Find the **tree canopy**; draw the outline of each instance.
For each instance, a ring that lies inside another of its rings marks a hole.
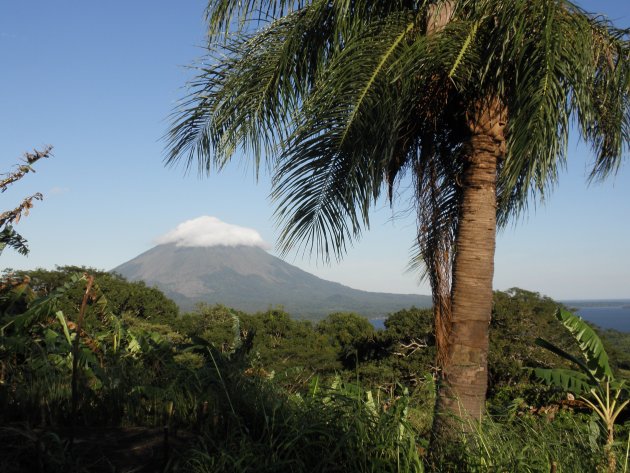
[[[45,297],[68,282],[74,274],[88,273],[95,276],[101,289],[107,298],[111,311],[117,314],[128,313],[136,317],[148,319],[156,323],[173,321],[177,316],[179,312],[177,305],[163,294],[159,289],[151,287],[140,281],[131,282],[116,274],[92,268],[73,266],[62,266],[52,270],[39,269],[26,271],[17,271],[7,270],[4,274],[19,279],[28,278],[30,285],[36,297]],[[82,289],[78,287],[73,287],[60,297],[57,303],[60,310],[67,314],[78,313],[81,301]]]

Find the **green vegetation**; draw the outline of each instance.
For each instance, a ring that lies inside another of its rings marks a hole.
[[[591,178],[605,178],[619,168],[628,149],[630,60],[629,31],[615,27],[605,16],[589,14],[568,0],[437,0],[433,1],[359,0],[350,1],[218,0],[207,3],[208,53],[188,94],[176,111],[168,139],[167,164],[183,161],[187,167],[197,165],[200,174],[223,169],[234,156],[244,153],[258,168],[264,159],[274,173],[271,195],[275,201],[281,250],[304,249],[326,260],[343,256],[348,246],[369,227],[370,211],[383,197],[393,201],[396,184],[411,174],[418,221],[414,262],[424,268],[432,288],[439,381],[435,438],[450,443],[450,419],[461,416],[481,419],[485,410],[496,229],[527,209],[530,199],[544,198],[557,181],[565,161],[570,130],[591,146],[594,157]]]
[[[526,471],[591,472],[614,459],[617,471],[624,471],[627,410],[623,410],[613,423],[618,441],[609,444],[601,435],[587,406],[571,399],[564,387],[546,386],[535,381],[526,367],[558,369],[558,356],[532,342],[543,336],[579,357],[580,347],[553,314],[558,306],[551,300],[521,289],[496,293],[491,338],[491,378],[487,420],[467,426],[458,447],[429,448],[435,398],[435,339],[431,310],[410,308],[391,314],[380,331],[356,313],[334,313],[318,323],[293,319],[279,307],[252,315],[221,306],[200,305],[191,313],[179,314],[157,290],[106,273],[67,267],[52,271],[24,272],[3,276],[0,297],[0,470],[10,473],[20,471],[82,471],[303,472]],[[611,358],[610,371],[618,380],[624,377]],[[151,310],[133,310],[145,303]],[[618,406],[628,398],[622,391]]]
[[[621,361],[610,363],[597,332],[565,311],[554,322],[551,301],[518,289],[492,296],[496,229],[527,208],[528,199],[547,195],[566,159],[569,130],[575,130],[596,154],[590,178],[605,178],[618,168],[629,145],[630,33],[566,0],[355,1],[216,0],[207,6],[209,60],[204,61],[169,135],[167,163],[197,161],[201,172],[223,168],[238,149],[250,153],[257,169],[264,158],[274,172],[272,193],[284,252],[300,246],[326,259],[343,256],[347,246],[369,226],[369,210],[385,195],[393,200],[395,187],[407,172],[412,176],[418,225],[414,263],[423,267],[432,287],[433,313],[413,308],[391,314],[382,330],[374,330],[355,314],[334,313],[319,324],[293,319],[280,307],[257,314],[243,314],[226,307],[200,306],[193,314],[182,314],[157,290],[80,268],[5,274],[0,283],[0,463],[1,471],[366,471],[568,471],[627,470],[630,445],[625,407],[628,403]],[[0,217],[0,246],[27,253],[26,241],[11,228],[41,195],[37,193]],[[27,156],[27,163],[0,183],[1,193],[50,151]],[[553,354],[580,366],[581,373],[556,364]],[[526,367],[553,386],[534,383]],[[596,420],[602,420],[607,434],[603,441]]]
[[[5,278],[10,277],[18,279],[28,278],[30,282],[29,287],[39,296],[49,296],[57,289],[70,281],[75,274],[89,273],[97,278],[100,287],[107,296],[109,307],[115,314],[129,314],[141,319],[147,319],[155,323],[170,323],[177,317],[179,311],[177,305],[156,288],[147,287],[143,282],[128,282],[120,275],[90,268],[73,266],[63,266],[53,270],[46,270],[40,269],[28,271],[19,271],[5,270]],[[77,286],[72,286],[56,299],[57,308],[65,313],[76,313],[80,308],[82,289]]]
[[[615,423],[620,414],[628,404],[630,400],[621,400],[620,396],[627,393],[624,382],[616,379],[609,363],[609,358],[599,337],[593,329],[580,318],[565,310],[559,310],[556,316],[568,330],[579,345],[582,359],[576,357],[544,339],[537,339],[537,343],[544,348],[573,363],[579,367],[580,371],[561,369],[537,369],[533,372],[544,381],[580,395],[581,399],[598,415],[606,433],[606,441],[604,449],[608,459],[608,472],[613,473],[616,469],[616,459],[613,453]]]

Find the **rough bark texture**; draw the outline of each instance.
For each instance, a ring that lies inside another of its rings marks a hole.
[[[496,231],[496,186],[498,162],[505,149],[504,131],[506,110],[498,99],[489,99],[476,104],[469,117],[470,139],[466,156],[465,170],[461,181],[463,198],[456,241],[456,253],[453,267],[451,327],[448,338],[448,352],[438,393],[436,427],[437,435],[441,436],[456,425],[460,429],[468,430],[473,426],[466,420],[479,419],[483,416],[487,384],[488,333],[492,306],[492,288]]]
[[[448,358],[449,336],[451,331],[452,319],[452,312],[450,292],[451,277],[450,276],[451,263],[450,256],[446,248],[439,248],[433,255],[431,282],[434,320],[436,344],[436,365],[439,370],[447,364]]]

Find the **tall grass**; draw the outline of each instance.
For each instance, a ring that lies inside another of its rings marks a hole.
[[[410,420],[410,396],[403,394],[384,403],[377,403],[369,392],[355,385],[335,384],[332,388],[301,397],[288,395],[266,380],[226,378],[225,395],[229,395],[234,410],[226,410],[206,426],[197,444],[184,454],[174,470],[198,473],[291,472],[426,472],[445,473],[451,472],[474,473],[488,472],[521,473],[593,473],[605,469],[606,459],[595,421],[585,415],[568,412],[556,413],[555,418],[529,414],[487,418],[481,423],[474,425],[473,434],[462,436],[459,442],[439,451],[426,451],[427,438],[421,436]],[[621,445],[617,452],[619,471],[627,472],[626,445]]]
[[[432,452],[432,469],[441,472],[476,472],[553,473],[591,473],[603,470],[606,460],[605,452],[599,440],[598,427],[585,416],[568,413],[557,415],[553,420],[542,416],[525,414],[511,419],[486,417],[483,422],[474,424],[473,434],[461,437],[461,442],[440,452]]]
[[[406,420],[407,398],[402,397],[385,409],[377,405],[366,391],[341,386],[315,393],[305,398],[284,395],[274,385],[263,380],[249,379],[225,387],[235,411],[227,411],[221,421],[209,426],[197,445],[183,456],[187,458],[177,467],[183,471],[200,472],[332,472],[424,472],[414,431]]]

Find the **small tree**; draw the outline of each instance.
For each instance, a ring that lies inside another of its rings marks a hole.
[[[612,449],[614,441],[614,425],[617,418],[630,401],[628,399],[620,401],[619,398],[625,389],[624,382],[616,380],[609,364],[608,356],[600,339],[596,333],[584,320],[568,311],[564,310],[558,310],[556,316],[577,342],[584,360],[576,357],[544,339],[538,338],[536,343],[563,358],[576,364],[580,370],[534,368],[535,375],[548,384],[557,386],[576,394],[598,415],[606,430],[607,436],[604,448],[607,457],[609,473],[616,471],[616,460]]]
[[[0,255],[7,245],[25,256],[29,251],[26,240],[14,230],[13,225],[18,223],[22,216],[28,215],[29,211],[33,206],[33,200],[43,200],[42,193],[36,193],[24,199],[17,207],[11,210],[0,213]],[[24,158],[24,163],[17,166],[15,170],[3,175],[0,181],[0,193],[4,193],[10,185],[21,179],[30,172],[35,172],[32,166],[34,163],[43,158],[47,158],[51,156],[52,146],[47,146],[41,151],[34,150],[33,153],[25,153]]]

